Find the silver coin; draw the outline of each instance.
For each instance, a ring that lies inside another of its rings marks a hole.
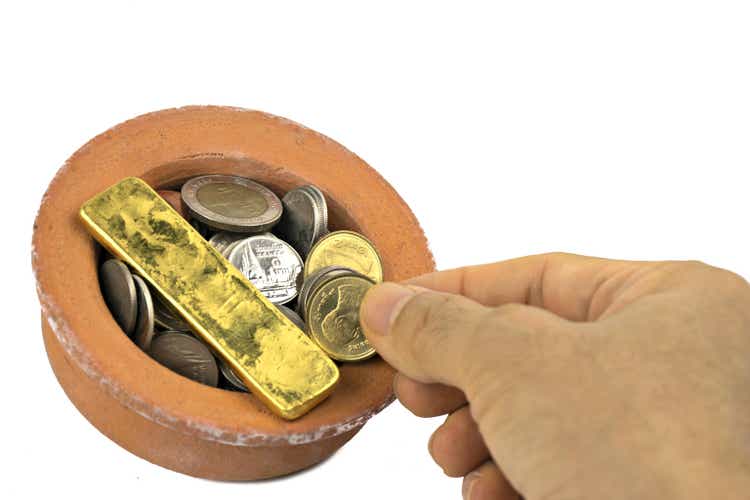
[[[137,300],[138,305],[136,326],[134,331],[133,340],[142,350],[148,350],[152,341],[154,334],[154,307],[150,291],[145,281],[139,276],[133,274],[132,276],[136,286]]]
[[[191,334],[188,332],[181,331],[175,330],[171,330],[165,329],[167,330],[156,330],[153,337],[152,342],[153,344],[153,340],[162,335],[172,333],[176,333]]]
[[[182,187],[181,194],[184,201],[193,217],[205,224],[219,230],[243,233],[258,233],[268,230],[278,222],[282,214],[282,205],[280,200],[271,190],[260,184],[244,177],[225,175],[205,175],[190,179]]]
[[[239,243],[245,239],[247,239],[245,237],[241,238],[241,239],[231,243],[221,252],[223,256],[227,259],[228,259],[231,252]]]
[[[191,328],[179,315],[176,311],[162,299],[158,293],[152,290],[151,296],[156,299],[153,300],[154,310],[154,320],[157,325],[168,330],[184,332],[191,332]]]
[[[128,267],[120,261],[115,259],[108,259],[101,265],[99,275],[101,289],[106,303],[116,322],[128,336],[132,336],[136,326],[137,318],[137,305],[136,286]]]
[[[329,278],[347,275],[360,275],[355,270],[342,266],[328,266],[317,270],[311,274],[304,280],[299,292],[297,304],[297,312],[305,322],[307,320],[306,315],[306,307],[309,298],[319,286]]]
[[[284,210],[280,222],[274,230],[279,237],[293,246],[302,257],[306,256],[312,246],[319,236],[318,232],[321,224],[321,214],[318,207],[319,203],[313,195],[305,189],[297,188],[286,193],[282,199]]]
[[[234,234],[239,237],[224,247],[220,252],[224,257],[228,259],[228,257],[231,252],[240,242],[248,237],[247,235],[242,235],[238,233],[224,233],[227,234]],[[267,236],[278,240],[278,237],[269,232],[264,232],[266,233],[261,233],[257,236]]]
[[[297,294],[297,278],[302,269],[302,259],[292,246],[284,241],[274,237],[258,235],[241,240],[229,253],[228,260],[244,274],[272,303],[281,304],[291,301]]]
[[[234,233],[222,231],[213,235],[208,241],[216,250],[223,254],[223,251],[233,243],[242,239],[247,236],[240,233]]]
[[[218,383],[218,375],[219,371],[214,357],[207,346],[197,339],[188,334],[176,332],[162,333],[154,338],[148,352],[151,357],[164,366],[186,377],[209,386],[217,387]]]
[[[300,330],[305,331],[305,324],[301,317],[293,310],[283,305],[277,305],[277,307],[282,314],[283,314],[297,326]]]
[[[217,355],[217,360],[220,371],[226,381],[236,390],[245,392],[249,392],[247,388],[243,382],[235,373],[224,359],[218,356]]]
[[[306,185],[301,188],[311,193],[316,200],[316,209],[319,213],[319,224],[317,230],[317,234],[316,241],[320,238],[328,233],[328,209],[326,200],[324,195],[320,189],[313,185]]]

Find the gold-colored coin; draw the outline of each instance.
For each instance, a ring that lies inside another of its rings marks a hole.
[[[307,257],[304,268],[304,275],[305,279],[316,270],[330,266],[343,266],[363,274],[377,283],[382,282],[383,278],[382,263],[376,249],[372,243],[361,234],[351,231],[342,230],[330,233],[318,241],[312,248]]]
[[[374,283],[363,275],[337,276],[319,285],[309,300],[306,313],[308,333],[318,346],[332,358],[341,361],[357,361],[366,359],[375,354],[374,348],[370,345],[365,336],[359,320],[359,308],[366,292]]]

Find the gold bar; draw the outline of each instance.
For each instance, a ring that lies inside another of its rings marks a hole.
[[[225,359],[250,390],[276,414],[286,419],[298,418],[323,400],[332,390],[339,378],[338,367],[312,341],[270,302],[233,266],[222,256],[184,219],[148,185],[141,179],[131,177],[123,180],[86,202],[80,209],[80,217],[93,236],[114,255],[128,264],[160,293],[216,352]]]

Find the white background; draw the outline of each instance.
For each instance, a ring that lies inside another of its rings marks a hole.
[[[632,1],[624,2],[458,2],[447,8],[436,2],[373,2],[369,8],[327,3],[177,2],[4,2],[0,10],[0,136],[2,140],[3,319],[1,497],[152,498],[325,498],[329,499],[460,498],[460,480],[445,478],[426,452],[426,441],[441,419],[419,420],[396,403],[366,425],[363,431],[331,459],[309,471],[280,480],[237,484],[198,480],[157,467],[122,450],[94,429],[67,400],[47,364],[39,328],[39,310],[29,263],[32,220],[47,183],[67,157],[90,138],[117,123],[144,112],[188,104],[222,104],[259,109],[294,119],[341,142],[382,173],[409,203],[424,227],[440,269],[554,250],[631,259],[699,259],[750,276],[747,182],[750,163],[750,18],[747,1]]]

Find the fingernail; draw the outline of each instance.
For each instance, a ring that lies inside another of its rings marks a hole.
[[[480,473],[475,471],[466,476],[463,482],[462,487],[462,496],[464,500],[471,500],[472,491],[478,479],[482,476]]]
[[[400,285],[395,283],[387,282],[375,286],[367,292],[361,307],[361,319],[368,332],[379,335],[384,335],[388,334],[391,324],[401,308],[411,296],[415,295],[415,291],[409,287]]]

